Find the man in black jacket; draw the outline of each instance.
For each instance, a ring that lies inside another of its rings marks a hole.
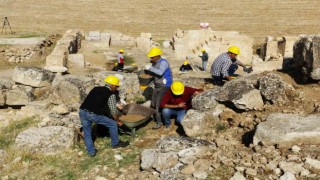
[[[118,90],[120,80],[115,76],[108,76],[105,80],[106,86],[94,87],[89,93],[80,107],[79,113],[84,134],[84,141],[87,149],[87,153],[91,156],[95,156],[96,152],[92,139],[92,123],[99,124],[103,125],[109,129],[111,140],[111,144],[113,148],[126,147],[130,143],[119,140],[118,127],[124,125],[119,119],[119,115],[118,107],[121,108],[118,103],[119,98],[118,94]]]

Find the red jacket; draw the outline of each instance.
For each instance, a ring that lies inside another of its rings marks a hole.
[[[185,102],[186,104],[186,105],[183,109],[187,110],[191,108],[192,106],[192,102],[191,104],[193,93],[197,91],[200,92],[204,91],[201,89],[197,89],[185,86],[184,92],[183,94],[178,96],[173,94],[171,90],[172,89],[167,90],[167,91],[163,97],[162,101],[160,105],[161,109],[162,107],[163,109],[166,104],[173,105],[177,105],[180,103]]]

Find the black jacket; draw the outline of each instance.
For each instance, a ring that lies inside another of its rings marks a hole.
[[[94,113],[100,115],[105,115],[109,117],[110,117],[110,111],[107,103],[109,98],[112,94],[115,94],[117,98],[117,100],[119,99],[118,92],[112,92],[111,90],[104,86],[100,86],[98,87],[94,87],[89,93],[82,104],[81,103],[80,109],[83,109]]]

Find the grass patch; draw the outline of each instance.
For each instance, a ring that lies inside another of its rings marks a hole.
[[[28,38],[39,37],[43,37],[46,35],[35,33],[36,32],[31,32],[29,33],[21,34],[16,37],[19,38]]]
[[[16,136],[24,130],[30,127],[35,124],[36,124],[35,118],[34,117],[30,117],[12,123],[7,126],[7,127],[1,129],[0,132],[0,149],[4,149],[8,147],[14,143]]]
[[[134,63],[135,63],[134,58],[129,56],[124,55],[125,65],[130,65]]]
[[[104,53],[106,51],[97,49],[95,50],[93,50],[92,53],[97,54]]]
[[[222,123],[218,123],[215,125],[215,129],[216,133],[219,133],[225,130],[226,129],[226,125]]]
[[[5,144],[10,145],[6,150],[8,155],[5,158],[5,162],[6,166],[0,167],[0,177],[6,176],[10,179],[82,179],[84,174],[87,174],[89,179],[93,178],[97,175],[104,177],[108,177],[111,173],[121,175],[120,168],[126,169],[133,166],[139,166],[139,156],[142,150],[141,148],[135,148],[128,146],[130,148],[112,149],[110,143],[110,137],[102,138],[97,138],[94,143],[98,151],[97,155],[94,157],[90,157],[86,154],[86,150],[83,139],[72,149],[70,149],[55,155],[48,155],[21,150],[16,150],[12,144],[16,135],[28,127],[34,124],[35,120],[31,118],[27,118],[17,122],[13,123],[1,130],[1,139],[12,139]],[[145,135],[146,131],[142,128],[137,131],[135,137],[128,134],[120,134],[120,139],[124,141],[129,141],[133,144],[135,138],[139,138]],[[123,159],[119,160],[115,160],[115,155],[120,155]],[[21,160],[15,163],[13,163],[17,158],[21,158]],[[83,152],[83,155],[79,156],[78,152]]]

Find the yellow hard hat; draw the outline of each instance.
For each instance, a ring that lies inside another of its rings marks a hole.
[[[201,49],[202,54],[204,51],[205,53],[205,49]]]
[[[147,55],[149,58],[161,55],[162,53],[161,49],[157,47],[153,47],[155,48],[150,49],[149,53]]]
[[[179,95],[183,94],[184,90],[184,84],[182,82],[178,81],[174,82],[173,82],[171,86],[171,91],[174,93],[172,94]]]
[[[124,53],[124,51],[125,50],[121,49],[120,48],[119,53]]]
[[[106,81],[104,82],[112,85],[119,86],[120,86],[120,81],[118,77],[110,75],[111,76],[106,77],[104,81]]]
[[[239,55],[240,53],[240,49],[236,46],[231,46],[228,48],[228,52],[230,52],[234,54]]]
[[[188,61],[186,59],[183,64],[186,65],[188,64]]]
[[[140,85],[139,87],[141,90],[145,90],[148,86],[146,86]]]
[[[115,62],[114,65],[117,66],[118,64],[118,62]]]

